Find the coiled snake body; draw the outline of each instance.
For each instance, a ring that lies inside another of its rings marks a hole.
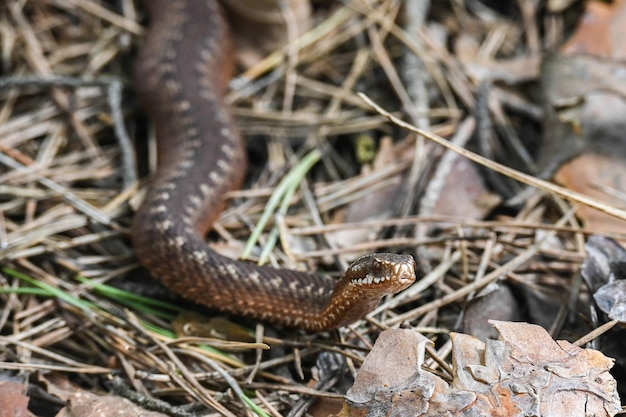
[[[259,266],[221,256],[206,245],[203,237],[221,210],[223,193],[240,185],[245,161],[243,143],[234,127],[223,96],[232,65],[229,55],[227,27],[216,0],[149,0],[144,2],[149,11],[150,27],[139,53],[135,67],[135,86],[156,129],[159,155],[158,171],[134,220],[132,235],[136,255],[142,264],[171,290],[194,302],[234,314],[249,316],[281,325],[313,331],[330,330],[359,319],[377,304],[382,296],[402,290],[414,282],[414,262],[411,256],[384,254],[371,255],[358,259],[339,282],[319,275]]]

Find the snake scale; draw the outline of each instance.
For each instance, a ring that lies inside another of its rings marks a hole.
[[[157,172],[135,217],[131,232],[136,255],[140,262],[172,291],[191,301],[237,315],[243,315],[284,326],[313,331],[331,330],[359,319],[373,308],[384,295],[397,292],[407,287],[415,280],[414,261],[410,255],[376,254],[363,257],[354,262],[339,281],[316,274],[259,266],[225,257],[210,249],[203,238],[222,209],[222,194],[241,185],[245,163],[245,150],[223,97],[233,66],[227,25],[217,0],[149,0],[143,2],[148,11],[149,29],[139,51],[135,65],[134,84],[146,112],[155,126],[159,158]]]

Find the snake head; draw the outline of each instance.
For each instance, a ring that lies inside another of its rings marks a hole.
[[[381,297],[387,294],[394,294],[405,289],[415,281],[415,262],[412,256],[386,253],[374,253],[357,259],[350,265],[345,274],[344,279],[357,289],[361,289],[375,297]]]
[[[410,286],[415,280],[415,262],[413,256],[383,253],[376,253],[360,257],[352,263],[335,287],[331,300],[323,315],[328,321],[320,320],[324,324],[317,330],[327,330],[351,323],[363,317],[375,307],[383,296],[396,293]]]

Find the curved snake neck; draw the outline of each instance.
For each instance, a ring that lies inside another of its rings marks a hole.
[[[282,325],[316,331],[333,329],[360,318],[376,305],[383,295],[404,289],[414,281],[414,262],[411,256],[377,254],[362,258],[353,265],[335,287],[335,280],[315,274],[257,266],[225,257],[209,249],[203,238],[222,208],[221,196],[241,183],[245,161],[244,146],[223,100],[224,88],[230,76],[232,64],[229,54],[227,28],[217,0],[198,1],[149,0],[145,2],[151,22],[135,66],[135,85],[148,115],[155,124],[159,155],[158,171],[134,220],[132,236],[136,254],[140,262],[171,290],[194,302],[235,314],[248,316]]]

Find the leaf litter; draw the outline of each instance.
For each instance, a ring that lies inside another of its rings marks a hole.
[[[127,233],[132,214],[154,164],[149,127],[137,107],[129,77],[134,48],[143,33],[143,10],[130,1],[27,0],[0,5],[0,253],[2,258],[0,329],[0,390],[16,406],[11,415],[83,415],[94,407],[115,414],[139,407],[173,415],[324,415],[340,413],[344,393],[348,404],[372,372],[365,354],[386,339],[386,327],[409,326],[410,363],[384,367],[379,378],[390,387],[411,370],[425,386],[373,404],[369,411],[397,407],[410,415],[464,405],[470,410],[542,411],[544,415],[578,415],[582,407],[612,416],[619,411],[620,374],[608,375],[614,357],[616,370],[623,370],[621,260],[611,257],[625,240],[623,219],[591,220],[583,205],[565,201],[550,189],[540,191],[473,163],[391,123],[359,97],[359,91],[410,124],[529,175],[535,186],[558,170],[562,161],[581,149],[616,162],[597,173],[597,159],[582,159],[574,170],[584,187],[563,176],[562,184],[617,215],[625,208],[620,176],[622,143],[611,136],[613,115],[598,119],[597,90],[618,90],[609,111],[620,109],[619,52],[604,61],[561,48],[567,36],[597,4],[556,6],[554,2],[433,2],[367,1],[293,3],[291,11],[257,12],[256,18],[273,15],[271,31],[290,42],[281,48],[273,41],[240,51],[241,68],[227,97],[248,144],[251,165],[245,188],[228,194],[227,205],[208,240],[216,249],[238,257],[280,180],[312,150],[321,151],[320,161],[294,189],[288,210],[270,217],[250,255],[254,261],[274,233],[279,245],[267,253],[271,264],[338,274],[361,253],[384,250],[415,254],[423,278],[415,287],[384,303],[365,319],[334,335],[306,335],[237,318],[209,320],[216,313],[200,311],[201,317],[180,312],[190,307],[145,279],[135,263]],[[597,74],[591,83],[564,69],[574,67]],[[491,318],[539,323],[549,333],[528,324],[488,323]],[[622,14],[616,1],[602,19],[618,19]],[[585,273],[588,263],[600,263],[592,281]],[[553,65],[542,64],[542,51],[553,51]],[[389,356],[403,352],[394,345],[385,350]],[[425,395],[429,386],[440,396]],[[604,120],[588,128],[588,120]],[[544,100],[541,92],[556,92]]]

